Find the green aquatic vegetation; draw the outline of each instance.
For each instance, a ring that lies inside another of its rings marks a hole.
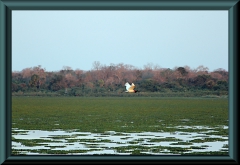
[[[141,150],[135,150],[133,151],[132,151],[131,155],[150,155],[146,153],[145,153]]]
[[[147,152],[149,149],[149,147],[136,145],[130,145],[128,146],[115,147],[111,148],[115,150],[119,153],[129,153],[130,151],[130,153],[135,150],[141,150],[143,152]]]
[[[26,133],[18,133],[20,134],[16,134],[19,135],[29,135]]]
[[[205,134],[207,135],[215,135],[228,136],[229,132],[228,133],[228,129],[215,128],[214,131],[215,132],[209,132]]]
[[[130,141],[126,143],[133,144],[138,144],[140,142],[136,141]]]
[[[112,143],[112,140],[106,139],[99,139],[101,140],[97,140],[97,142],[106,143]]]
[[[74,138],[70,138],[65,140],[69,143],[78,142],[82,143],[83,142],[93,142],[97,143],[102,142],[106,142],[111,143],[112,141],[108,139],[82,139]]]
[[[207,155],[216,156],[220,156],[225,155],[223,156],[227,156],[230,154],[226,151],[210,151],[208,152],[198,152],[184,153],[180,154],[183,155],[200,155],[198,156],[202,155],[206,156]]]
[[[33,153],[46,154],[64,155],[69,154],[80,154],[85,153],[91,151],[98,151],[102,149],[97,149],[93,148],[95,149],[81,150],[57,150],[53,149],[55,150],[51,149],[32,149],[28,150],[30,149],[22,150],[15,150],[14,152],[16,153],[29,152]],[[20,154],[16,154],[14,155],[18,155]]]
[[[161,153],[159,152],[164,153],[162,152],[166,149],[164,148],[153,148],[149,150],[153,153]]]
[[[90,146],[98,146],[100,144],[92,143],[88,143],[85,145]]]
[[[18,131],[12,130],[12,135],[27,135],[28,131]]]
[[[141,142],[145,140],[145,139],[145,138],[139,138],[139,139],[134,140],[140,142]],[[150,138],[146,138],[147,139],[148,139]]]
[[[197,143],[209,142],[222,141],[226,141],[226,139],[218,138],[204,138],[198,139],[200,138],[192,140],[191,140],[188,142]]]
[[[143,143],[140,145],[145,145],[149,146],[150,145],[155,145],[152,143]]]
[[[228,152],[228,150],[226,149],[221,149],[220,152]]]
[[[136,139],[128,142],[126,143],[133,144],[138,144],[143,142],[144,141],[146,140],[142,138],[139,139]],[[142,143],[141,145],[143,145]]]
[[[20,151],[16,150],[12,150],[11,155],[23,155]],[[24,155],[26,155],[25,153]]]
[[[77,129],[68,129],[64,131],[67,133],[71,133],[80,131]]]
[[[123,133],[119,132],[118,132],[113,135],[111,136],[129,136],[130,134]]]
[[[153,136],[155,135],[149,134],[139,134],[142,136]]]
[[[48,143],[59,142],[57,141],[48,140],[42,139],[15,139],[12,141],[19,142],[23,145],[28,146],[37,146],[46,145],[46,143]]]
[[[116,144],[126,144],[126,142],[116,142]]]
[[[89,136],[91,134],[73,134],[72,136],[74,137],[81,136]]]
[[[105,142],[113,142],[111,140],[107,139],[78,139],[78,142],[88,142],[93,143],[96,142],[94,143]]]
[[[178,139],[174,137],[168,137],[164,138],[153,138],[147,141],[150,142],[157,142],[170,141],[170,142],[175,141],[183,141],[180,139]]]
[[[169,153],[177,154],[187,152],[190,150],[191,150],[191,148],[187,148],[177,147],[166,147],[165,149],[169,150],[171,152]]]
[[[37,150],[39,151],[39,153],[54,154],[63,154],[78,153],[85,153],[88,151],[86,150],[66,150],[68,151],[64,150],[54,150],[42,149]]]
[[[191,149],[207,149],[205,147],[199,146],[190,146]]]
[[[130,146],[114,147],[113,150],[114,148],[117,152],[122,153],[127,153],[131,152],[135,154],[141,154],[139,153],[146,154],[143,152],[160,153],[175,153],[175,154],[177,153],[186,152],[192,149],[188,148],[176,147],[156,146],[158,147],[154,146],[152,147],[148,146],[136,145],[128,145]]]
[[[90,143],[92,144],[86,144],[86,147],[89,148],[100,148],[98,147],[99,145],[98,144],[94,144]]]
[[[51,135],[47,138],[56,139],[63,139],[72,138],[74,136],[66,135]]]
[[[179,135],[192,135],[188,133],[183,132],[185,133],[179,133]]]
[[[229,145],[228,144],[224,144],[222,148],[229,148]]]
[[[188,147],[189,148],[180,147],[164,146],[153,146],[155,147],[150,147],[149,150],[150,151],[154,153],[169,153],[178,154],[186,152],[188,152],[192,149]]]
[[[97,136],[93,136],[96,137],[109,137],[109,135],[95,135]]]
[[[47,145],[44,147],[50,147],[50,149],[60,148],[64,148],[67,147],[63,145],[59,146],[55,146]]]
[[[188,142],[178,142],[174,143],[170,143],[170,145],[192,145],[194,143]]]
[[[25,155],[27,154],[22,152],[24,152],[24,150],[18,149],[12,149],[11,155]]]
[[[187,123],[188,126],[201,125],[208,125],[209,127],[213,127],[221,125],[228,125],[228,99],[178,98],[163,98],[153,97],[155,98],[146,97],[116,98],[107,97],[103,98],[63,97],[12,97],[12,122],[15,123],[12,127],[27,130],[51,130],[58,129],[69,130],[74,129],[81,132],[103,133],[106,131],[113,130],[116,132],[142,132],[144,131],[157,132],[162,130],[166,132],[172,132],[176,131],[176,128],[165,128],[169,126],[173,127],[175,126],[182,125],[182,121],[178,119],[190,119]],[[150,126],[158,125],[158,127],[150,127]],[[196,131],[194,128],[190,131]],[[56,120],[59,125],[56,125]]]
[[[192,138],[208,138],[210,136],[208,135],[199,135],[195,136],[192,136]]]
[[[182,129],[176,128],[178,129],[174,129],[177,131],[182,132],[191,132],[202,133],[206,134],[203,132],[207,132],[210,130],[208,129],[204,129],[190,128],[186,128]]]
[[[210,146],[206,145],[201,145],[201,147],[202,147],[206,148]]]
[[[125,140],[133,138],[129,136],[130,137],[125,137],[119,139]]]
[[[80,139],[76,139],[74,138],[72,139],[66,139],[67,143],[69,143],[80,142]]]

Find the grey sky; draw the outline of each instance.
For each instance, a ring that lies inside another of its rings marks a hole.
[[[40,65],[48,71],[56,71],[60,70],[65,66],[69,66],[73,69],[91,70],[94,61],[98,61],[102,64],[106,65],[122,63],[131,65],[140,68],[149,63],[165,68],[171,68],[188,65],[193,69],[201,65],[208,67],[210,71],[220,68],[228,70],[228,11],[160,11],[111,11],[12,11],[12,71],[20,71],[25,68],[32,67]]]

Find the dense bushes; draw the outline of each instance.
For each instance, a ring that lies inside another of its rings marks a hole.
[[[95,70],[86,71],[78,70],[71,70],[70,66],[67,70],[62,70],[58,72],[47,72],[39,66],[32,68],[27,68],[19,72],[12,72],[12,95],[51,96],[94,96],[98,97],[105,96],[133,96],[125,94],[125,88],[124,84],[127,82],[132,83],[133,81],[136,86],[135,89],[141,92],[134,95],[143,96],[184,96],[188,97],[193,96],[216,95],[228,95],[228,72],[222,69],[219,69],[209,73],[205,67],[198,67],[198,69],[192,70],[188,67],[180,67],[173,69],[164,69],[160,68],[154,69],[149,68],[142,70],[126,65],[121,64],[113,66],[103,66]]]

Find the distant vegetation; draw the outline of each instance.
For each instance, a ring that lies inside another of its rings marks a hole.
[[[78,69],[74,70],[70,67],[64,66],[62,70],[53,72],[47,71],[39,65],[31,68],[26,68],[21,71],[16,71],[12,72],[12,95],[15,96],[88,96],[136,96],[160,96],[164,97],[179,96],[191,97],[195,96],[214,97],[227,97],[228,93],[228,71],[220,68],[210,72],[208,68],[201,65],[194,70],[187,66],[181,67],[176,67],[173,69],[167,68],[163,68],[149,64],[145,65],[143,69],[139,69],[131,65],[121,64],[112,64],[108,66],[100,64],[99,62],[95,61],[91,70],[86,71]],[[141,92],[131,94],[125,93],[125,88],[124,84],[127,82],[136,84],[136,89]]]

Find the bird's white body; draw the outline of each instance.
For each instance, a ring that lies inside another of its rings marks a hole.
[[[131,86],[128,82],[126,84],[125,82],[126,90],[125,92],[135,93],[137,91],[134,90],[135,86],[132,82]]]

